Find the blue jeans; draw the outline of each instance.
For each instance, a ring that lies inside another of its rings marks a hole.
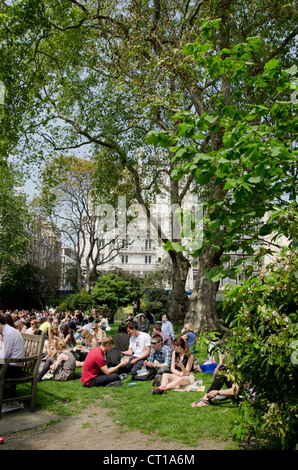
[[[132,375],[136,375],[138,370],[139,370],[143,367],[144,361],[142,358],[141,360],[139,360],[134,364],[132,365],[130,370],[131,374]],[[129,366],[131,361],[131,360],[136,359],[136,357],[132,356],[129,361]]]
[[[141,369],[143,366],[144,362],[143,358],[142,360],[139,360],[134,364],[132,366],[131,361],[134,359],[138,359],[134,356],[131,356],[128,363],[124,365],[119,369],[118,370],[119,374],[126,373],[131,373],[131,375],[136,375],[137,371]]]

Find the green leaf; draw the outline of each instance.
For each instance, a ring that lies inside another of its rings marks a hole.
[[[267,69],[276,69],[279,65],[279,60],[277,59],[271,59],[270,61],[266,63],[264,68]]]
[[[184,249],[183,245],[182,247],[180,243],[172,242],[171,245],[172,245],[172,249],[177,252],[182,252]]]
[[[198,184],[203,185],[201,186],[205,185],[210,182],[211,178],[214,176],[214,172],[213,171],[203,170],[196,176],[196,180]]]

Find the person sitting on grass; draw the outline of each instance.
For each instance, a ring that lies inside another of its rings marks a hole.
[[[57,353],[58,355],[56,360],[52,355],[47,359],[43,368],[41,372],[38,377],[38,382],[40,382],[46,373],[50,370],[53,374],[53,379],[57,381],[67,381],[72,379],[75,377],[76,361],[72,353],[67,349],[67,345],[64,341],[59,339],[56,344]]]
[[[99,326],[99,322],[95,321],[94,322],[92,325],[92,330],[91,334],[97,339],[98,343],[101,343],[102,339],[105,335],[105,331]],[[81,337],[84,331],[84,329],[81,333]]]
[[[213,381],[206,394],[197,401],[192,403],[191,407],[195,408],[200,407],[207,406],[211,405],[211,400],[217,396],[232,397],[237,401],[238,394],[239,392],[239,388],[238,384],[234,383],[228,379],[226,375],[217,374],[223,367],[224,355],[222,355],[216,368],[213,374]],[[227,389],[222,389],[223,385],[226,385]]]
[[[104,318],[102,314],[99,314],[98,318],[99,322],[99,327],[104,331],[109,331],[111,330],[111,326],[110,328],[107,318]]]
[[[183,340],[184,339],[188,342],[190,350],[193,352],[191,353],[195,353],[196,341],[196,336],[193,330],[193,326],[192,323],[186,323],[181,333],[182,333]]]
[[[173,348],[174,350],[172,354],[171,365],[171,373],[164,373],[162,376],[161,384],[159,387],[155,388],[150,391],[151,394],[161,394],[166,393],[167,390],[174,389],[179,386],[184,386],[192,384],[196,381],[193,374],[193,368],[194,358],[189,349],[188,343],[181,337],[177,337],[173,342]]]
[[[83,363],[87,356],[87,355],[92,348],[97,347],[99,343],[98,342],[97,338],[91,334],[88,330],[84,330],[81,332],[81,336],[83,340],[84,344],[80,345],[77,345],[75,349],[71,351],[74,356],[76,360],[76,367],[82,367]]]
[[[49,357],[53,356],[52,357],[56,356],[57,352],[56,344],[59,339],[59,333],[58,328],[54,326],[55,327],[52,326],[50,330],[49,338],[46,344],[46,348],[47,354],[44,358],[45,362]]]
[[[173,347],[171,338],[170,337],[170,336],[163,332],[162,333],[162,328],[160,324],[154,324],[152,329],[153,331],[153,335],[156,334],[160,335],[163,339],[163,343],[170,348],[171,352],[173,351]]]
[[[64,341],[66,343],[67,347],[69,350],[73,349],[76,345],[76,340],[73,333],[73,329],[72,331],[66,324],[63,324],[60,329],[60,339]]]
[[[130,357],[125,368],[124,372],[131,372],[132,376],[137,374],[137,371],[143,367],[144,360],[146,360],[150,354],[151,350],[151,339],[150,335],[144,332],[139,331],[137,322],[133,321],[128,323],[127,328],[128,335],[130,336],[129,346],[127,350],[122,351],[122,355]]]
[[[5,315],[0,314],[0,369],[2,366],[4,359],[13,358],[23,358],[25,355],[25,346],[24,339],[21,333],[15,328],[9,325],[5,316]],[[5,376],[6,377],[20,377],[22,373],[21,363],[9,363]]]
[[[150,323],[149,321],[143,313],[137,315],[135,320],[137,321],[138,325],[138,330],[142,332],[144,332],[150,334]]]
[[[81,346],[77,346],[76,349],[80,349],[80,350],[88,353],[92,348],[97,347],[99,343],[97,338],[93,335],[87,330],[83,330],[81,334],[82,339],[83,341]]]
[[[107,335],[103,337],[100,346],[91,349],[88,354],[83,364],[81,378],[82,385],[86,387],[103,386],[115,386],[122,385],[121,377],[117,372],[120,367],[123,367],[123,362],[121,362],[115,366],[110,368],[107,366],[104,355],[112,349],[114,344],[114,339],[110,336]]]

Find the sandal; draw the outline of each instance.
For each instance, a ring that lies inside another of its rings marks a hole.
[[[155,395],[166,394],[166,390],[159,388],[155,388],[150,390],[150,394]]]
[[[201,398],[195,402],[191,404],[191,407],[195,408],[198,407],[206,406],[210,405],[210,401],[206,398],[203,397]]]
[[[156,375],[152,383],[153,386],[155,387],[159,387],[161,385],[161,381],[162,377],[159,373],[158,375]]]

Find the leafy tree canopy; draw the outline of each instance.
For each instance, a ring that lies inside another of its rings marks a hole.
[[[179,121],[177,136],[168,132],[152,131],[146,140],[151,144],[169,147],[174,154],[173,159],[176,165],[171,177],[179,179],[191,173],[202,191],[205,210],[204,225],[204,241],[211,244],[213,251],[234,252],[241,250],[244,258],[226,270],[223,265],[230,260],[230,255],[222,256],[220,265],[212,267],[208,274],[209,278],[216,282],[223,277],[235,277],[242,269],[242,263],[250,256],[257,262],[267,253],[272,253],[279,245],[279,237],[285,235],[293,249],[297,241],[297,223],[298,219],[297,202],[297,133],[298,127],[297,102],[291,98],[298,86],[296,65],[284,71],[279,61],[272,58],[256,75],[251,72],[256,66],[255,55],[263,48],[261,38],[250,38],[244,43],[237,45],[230,50],[224,49],[217,54],[212,54],[214,47],[212,40],[204,44],[202,40],[186,46],[184,52],[195,57],[199,65],[204,68],[207,80],[224,75],[231,85],[232,92],[228,103],[223,103],[221,95],[214,95],[214,112],[202,114],[199,118],[189,111],[182,112],[173,117]],[[215,150],[207,146],[204,152],[198,151],[198,143],[218,134],[222,134],[222,147]],[[205,246],[196,248],[193,239],[183,247],[168,243],[167,249],[188,249],[194,256],[198,256]],[[250,274],[254,268],[251,264],[245,268]],[[214,22],[208,28],[207,32],[216,26]],[[181,210],[181,220],[185,216]],[[186,238],[190,235],[184,232]]]
[[[115,309],[119,306],[128,304],[138,297],[138,292],[134,291],[131,287],[131,281],[122,279],[118,274],[108,273],[110,274],[103,274],[96,282],[93,287],[91,291],[91,295],[94,302],[99,306],[104,304],[111,308]]]
[[[0,160],[0,268],[3,273],[9,269],[17,260],[21,260],[26,253],[31,240],[29,232],[25,230],[30,220],[30,215],[29,206],[27,203],[25,195],[18,190],[21,185],[22,177],[21,173],[16,170],[16,168],[5,160]]]

